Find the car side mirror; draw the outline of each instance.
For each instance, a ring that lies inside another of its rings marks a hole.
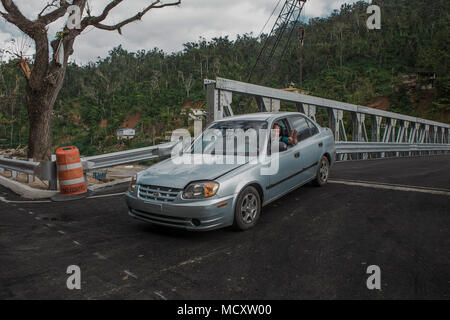
[[[288,150],[288,145],[284,142],[280,142],[279,145],[279,152],[283,152],[287,150]]]
[[[287,144],[283,142],[279,142],[278,145],[278,151],[277,148],[275,148],[274,153],[281,152],[283,152],[287,150],[288,148]]]

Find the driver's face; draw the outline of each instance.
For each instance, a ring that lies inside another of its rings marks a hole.
[[[271,133],[272,140],[275,139],[280,136],[280,132],[281,128],[279,125],[275,125],[274,124],[273,129]]]

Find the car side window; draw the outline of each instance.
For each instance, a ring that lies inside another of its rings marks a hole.
[[[316,125],[315,125],[309,120],[307,120],[307,122],[310,128],[311,136],[313,136],[319,133],[319,131]]]
[[[297,130],[297,134],[298,140],[299,142],[308,139],[311,135],[311,131],[306,119],[303,117],[293,117],[289,119],[291,124],[291,128],[294,130]]]
[[[286,118],[282,118],[275,121],[274,123],[278,123],[283,124],[283,125],[280,132],[280,136],[284,137],[288,137],[290,134],[290,125]],[[271,146],[272,142],[270,138],[269,140],[268,147],[268,154],[271,154]],[[288,148],[290,147],[289,145]]]

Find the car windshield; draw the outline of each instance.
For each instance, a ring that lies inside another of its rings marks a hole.
[[[268,125],[266,121],[236,120],[224,121],[215,123],[203,132],[201,137],[194,142],[190,149],[191,153],[199,153],[217,155],[258,156],[262,145],[264,144]]]

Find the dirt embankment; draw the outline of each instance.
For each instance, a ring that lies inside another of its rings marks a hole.
[[[379,97],[373,102],[367,105],[367,107],[369,107],[382,110],[385,111],[388,109],[390,104],[389,99],[388,97]]]
[[[130,128],[134,129],[138,124],[141,120],[141,113],[135,113],[135,114],[128,116],[125,120],[122,125],[123,128]]]

